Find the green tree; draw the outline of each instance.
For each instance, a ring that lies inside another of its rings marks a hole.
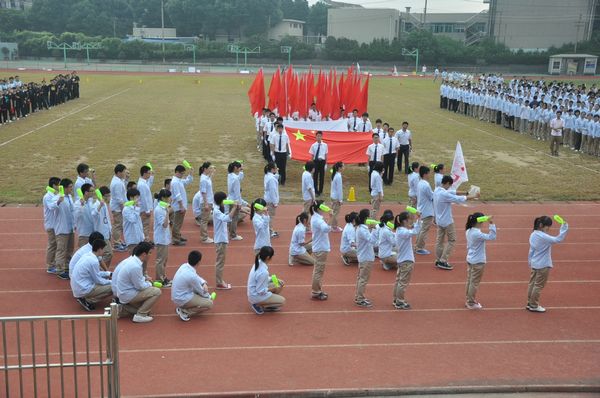
[[[25,14],[21,11],[14,10],[10,9],[0,9],[0,31],[6,32],[10,32],[16,30],[23,30],[28,28],[27,22]]]
[[[327,23],[328,7],[325,3],[317,2],[311,6],[307,20],[307,27],[310,34],[317,35],[321,35],[325,36],[327,33]]]
[[[294,19],[303,21],[307,21],[309,14],[309,6],[307,0],[281,0],[281,8],[283,13],[283,17],[287,19]]]

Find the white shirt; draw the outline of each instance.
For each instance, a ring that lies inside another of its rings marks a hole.
[[[55,234],[68,234],[73,233],[74,229],[74,209],[72,196],[65,194],[64,199],[58,206],[58,210],[56,219],[56,223],[54,227]]]
[[[434,207],[436,224],[440,227],[444,228],[454,223],[452,215],[452,203],[465,203],[467,199],[466,196],[461,196],[457,195],[453,192],[440,187],[437,187],[433,194],[433,203]]]
[[[239,174],[229,173],[227,178],[228,194],[228,199],[232,200],[236,200],[244,205],[248,203],[242,199],[241,192],[241,181],[244,179],[244,175],[243,171],[240,171]]]
[[[264,177],[264,200],[268,203],[275,204],[279,204],[279,180],[278,175],[270,172],[267,172]]]
[[[75,215],[74,215],[76,228],[79,236],[88,237],[94,230],[94,222],[91,213],[91,208],[93,201],[92,197],[88,201],[81,205],[81,200],[76,200],[73,205],[74,209]]]
[[[529,266],[533,269],[540,269],[548,267],[553,267],[551,256],[551,247],[553,244],[562,242],[565,238],[568,230],[568,224],[564,223],[560,228],[559,236],[552,236],[544,232],[536,230],[531,233],[529,241],[530,245],[528,256],[528,260]]]
[[[435,173],[434,176],[434,184],[435,184],[434,188],[437,188],[441,186],[441,183],[443,178],[443,174],[441,173]]]
[[[385,154],[396,154],[397,151],[400,146],[399,142],[395,136],[389,137],[391,136],[387,135],[383,138],[382,145],[384,146],[385,150]]]
[[[367,119],[365,122],[362,118],[357,122],[356,127],[356,131],[359,132],[364,132],[371,133],[372,129],[372,125],[370,121],[370,120]]]
[[[271,139],[270,144],[274,145],[274,152],[279,153],[287,153],[288,150],[289,138],[286,132],[282,130],[281,134],[278,132],[274,133],[271,137]]]
[[[343,254],[349,252],[355,248],[356,244],[356,230],[355,226],[351,223],[346,223],[342,233],[340,244],[340,252]]]
[[[111,236],[112,229],[111,220],[108,207],[105,203],[103,206],[101,201],[96,201],[91,208],[91,214],[94,221],[94,230],[101,233],[105,240],[110,240]]]
[[[392,256],[393,247],[395,244],[395,235],[393,231],[386,225],[381,227],[379,231],[378,250],[378,258],[386,258]]]
[[[171,242],[171,231],[168,220],[169,217],[168,212],[168,208],[164,208],[158,204],[154,210],[154,221],[153,228],[154,236],[153,234],[154,243],[158,245],[169,245]],[[165,227],[163,226],[165,221],[167,219],[167,226]]]
[[[466,231],[467,249],[467,254],[466,259],[467,263],[472,265],[477,264],[486,264],[486,259],[485,242],[489,240],[496,240],[496,227],[494,224],[490,224],[489,229],[489,233],[484,233],[478,228],[471,228]]]
[[[418,187],[418,186],[420,179],[420,174],[414,171],[407,176],[409,190],[408,191],[408,196],[411,197],[417,197]]]
[[[261,303],[271,297],[272,293],[268,290],[270,278],[269,274],[268,267],[263,261],[259,259],[259,264],[258,269],[255,270],[255,265],[252,266],[248,276],[247,289],[247,294],[249,302],[253,304]]]
[[[270,218],[268,214],[262,214],[254,213],[252,220],[253,225],[255,233],[255,237],[254,250],[260,250],[264,246],[271,246],[270,237],[269,222]]]
[[[315,212],[311,218],[311,227],[313,235],[312,247],[313,253],[322,252],[330,252],[329,232],[331,231],[331,227],[327,224],[321,215]]]
[[[405,227],[400,227],[396,229],[396,244],[398,252],[397,257],[397,264],[407,261],[415,262],[412,241],[412,237],[419,234],[422,222],[419,219],[412,229],[409,229]]]
[[[381,195],[383,198],[383,182],[382,177],[380,173],[376,171],[373,171],[370,178],[371,178],[371,196],[374,197]]]
[[[384,146],[380,143],[377,144],[373,143],[368,146],[366,153],[367,156],[369,161],[382,161],[385,150]]]
[[[87,183],[92,185],[93,186],[94,185],[92,180],[88,177],[83,178],[80,176],[78,176],[74,184],[73,190],[74,192],[75,199],[77,200],[79,199],[79,195],[77,191],[79,189],[85,184]]]
[[[137,183],[137,188],[140,193],[140,197],[139,204],[141,212],[145,213],[150,214],[153,208],[153,199],[151,191],[151,187],[153,183],[154,178],[152,175],[148,180],[144,179],[145,178],[140,177]]]
[[[127,201],[126,192],[126,187],[124,181],[120,178],[115,175],[112,178],[110,185],[111,198],[110,203],[110,210],[114,212],[121,212],[123,204]]]
[[[199,190],[194,196],[192,200],[192,209],[194,216],[194,217],[198,217],[201,215],[203,207],[203,203],[202,194]]]
[[[117,265],[113,274],[112,286],[113,292],[122,304],[127,304],[141,291],[152,286],[150,282],[146,281],[143,274],[142,261],[136,256],[130,256]]]
[[[434,215],[433,202],[433,192],[429,183],[425,180],[421,179],[417,185],[417,208],[422,218],[430,217]]]
[[[348,120],[348,130],[352,132],[357,131],[359,120],[363,120],[360,117],[356,116],[357,117],[351,116]]]
[[[370,231],[366,225],[362,224],[357,227],[356,231],[356,235],[357,257],[359,262],[374,261],[375,257],[374,248],[377,244],[378,238],[378,232],[374,229]]]
[[[302,175],[302,191],[303,199],[304,201],[313,200],[315,199],[314,186],[314,181],[311,173],[307,171],[304,171]]]
[[[209,297],[208,292],[204,290],[203,285],[207,282],[197,274],[195,268],[188,263],[184,263],[179,267],[172,280],[171,293],[171,299],[176,306],[179,307],[183,306],[189,302],[194,296],[196,294],[206,298]]]
[[[231,218],[228,214],[224,214],[217,205],[213,205],[213,215],[214,237],[214,243],[228,243],[229,241],[228,236],[227,223],[232,222]]]
[[[320,142],[316,142],[311,145],[311,146],[309,150],[309,154],[311,155],[313,160],[316,160],[317,158],[316,156],[318,151],[318,159],[321,160],[326,160],[328,152],[328,145],[324,142],[318,143]]]
[[[99,267],[99,259],[91,252],[81,257],[76,266],[74,271],[70,276],[70,283],[74,298],[80,298],[84,297],[94,289],[96,285],[109,285],[112,283],[108,278],[111,272],[101,271]]]
[[[291,239],[290,245],[289,254],[293,256],[305,254],[307,251],[305,247],[304,247],[306,231],[306,227],[302,223],[298,223],[294,228]]]
[[[179,211],[186,210],[188,205],[186,187],[189,184],[193,181],[193,177],[190,173],[185,179],[180,178],[176,176],[172,177],[171,185],[172,199],[172,205],[173,211]],[[182,202],[182,204],[179,203]]]
[[[140,215],[140,207],[133,205],[131,206],[125,206],[123,210],[123,234],[126,245],[138,244],[144,240],[143,224]]]
[[[561,119],[555,118],[550,121],[551,135],[552,136],[558,136],[558,137],[562,136],[562,132],[564,127],[564,121]]]
[[[338,172],[336,172],[332,180],[331,185],[331,190],[330,197],[333,201],[337,201],[342,202],[343,200],[343,189],[342,174]]]
[[[409,139],[410,140],[412,136],[412,135],[411,131],[407,129],[406,131],[402,130],[403,129],[397,131],[395,136],[400,144],[401,145],[410,145]]]
[[[69,263],[69,276],[71,277],[73,273],[73,271],[75,267],[81,258],[85,255],[92,252],[92,245],[88,242],[76,251],[75,252],[72,257]]]
[[[44,228],[46,231],[54,229],[56,223],[56,219],[58,214],[58,203],[59,195],[54,193],[47,192],[43,197],[44,221]]]
[[[206,202],[212,205],[214,202],[214,195],[213,191],[212,180],[210,176],[203,174],[200,177],[199,193],[206,195]],[[200,194],[200,204],[204,204],[204,198]]]

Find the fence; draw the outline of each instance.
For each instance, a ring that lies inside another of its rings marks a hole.
[[[5,386],[3,392],[6,397],[86,397],[101,397],[118,398],[120,395],[117,324],[118,312],[117,304],[113,303],[103,314],[93,315],[68,315],[17,317],[8,317],[0,318],[3,362],[0,366],[3,376]]]

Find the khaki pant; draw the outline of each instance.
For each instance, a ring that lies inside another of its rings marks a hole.
[[[519,131],[519,129],[521,125],[521,118],[515,116],[513,129],[515,130],[513,131]]]
[[[122,214],[123,213],[119,212],[112,211],[113,222],[112,225],[112,234],[113,242],[117,243],[122,242],[121,237],[122,239],[123,231],[123,221]]]
[[[483,275],[485,263],[479,263],[477,264],[467,264],[467,271],[466,294],[466,303],[469,305],[473,305],[477,303],[475,297],[478,290],[481,279]]]
[[[103,261],[109,269],[110,268],[113,256],[113,248],[110,239],[105,239],[106,246],[104,247]]]
[[[381,199],[378,195],[377,197],[372,197],[371,199],[371,203],[372,207],[370,217],[375,219],[377,218],[377,214],[380,208],[381,203]]]
[[[221,285],[225,283],[223,279],[224,265],[225,265],[226,255],[227,243],[215,243],[216,253],[215,267],[216,271],[216,284]]]
[[[342,257],[343,255],[349,263],[358,263],[357,252],[355,249],[351,249],[350,251],[343,253],[341,253]]]
[[[143,227],[143,231],[145,240],[147,241],[151,240],[150,228],[151,214],[149,213],[143,212],[140,214]]]
[[[168,259],[168,245],[157,244],[155,247],[156,249],[155,275],[155,280],[163,280],[166,276],[166,272],[165,272]]]
[[[338,220],[337,220],[341,207],[341,202],[339,201],[332,201],[331,210],[332,208],[332,216],[330,226],[331,224],[332,229],[338,227]]]
[[[273,224],[275,216],[276,216],[276,211],[277,207],[272,203],[267,203],[267,210],[270,217],[269,222],[269,232],[272,233],[274,232]]]
[[[89,236],[78,236],[77,248],[79,249],[80,248],[85,245],[89,243]]]
[[[106,285],[96,285],[91,292],[87,294],[84,298],[87,301],[91,303],[97,303],[113,295],[112,290],[110,283]]]
[[[308,253],[303,253],[305,254],[297,255],[290,255],[289,258],[289,263],[292,264],[311,265],[315,265],[315,259]]]
[[[152,308],[161,295],[161,289],[154,287],[149,287],[142,290],[128,303],[123,303],[123,309],[133,315],[138,314],[144,316],[148,316]]]
[[[396,268],[397,266],[397,254],[392,252],[392,255],[389,256],[384,258],[380,258],[381,262],[391,268]]]
[[[371,261],[365,261],[363,262],[359,262],[358,267],[358,273],[357,280],[355,298],[355,302],[363,299],[366,297],[364,295],[368,281],[369,281],[373,262]]]
[[[193,298],[184,305],[180,307],[182,311],[189,316],[193,316],[199,313],[204,311],[209,310],[213,307],[213,301],[209,298],[203,297],[197,294],[194,294]]]
[[[559,150],[561,142],[562,142],[562,137],[560,136],[550,136],[550,146],[551,154],[555,154],[558,155]]]
[[[317,294],[322,292],[322,278],[325,270],[328,252],[314,252],[313,256],[315,260],[315,263],[312,276],[312,293]]]
[[[405,300],[405,292],[410,282],[413,270],[414,264],[412,261],[404,261],[406,262],[399,263],[396,276],[396,280],[393,291],[394,300],[403,301]]]
[[[56,261],[57,244],[56,237],[55,233],[53,229],[46,230],[47,236],[46,263],[47,269],[49,269],[56,266]]]
[[[232,221],[228,224],[229,238],[233,238],[237,236],[237,227],[240,220],[240,212],[237,212],[236,214],[232,216]]]
[[[68,234],[60,234],[56,235],[56,267],[58,273],[68,272],[69,268],[69,263],[74,251],[74,233]]]
[[[456,235],[455,228],[454,224],[451,224],[446,227],[437,226],[436,251],[436,256],[437,260],[443,262],[447,262],[454,249],[456,241]],[[447,239],[447,242],[444,240]]]
[[[200,236],[202,241],[206,241],[209,237],[208,232],[208,224],[211,217],[211,209],[209,206],[208,208],[203,205],[200,216],[199,215],[200,229]]]
[[[313,203],[313,201],[312,200],[308,200],[303,202],[303,212],[307,213],[309,216],[310,218],[310,209]]]
[[[183,223],[185,215],[185,212],[181,211],[176,211],[175,210],[173,219],[172,238],[173,242],[180,242],[181,240],[181,230]]]
[[[261,302],[256,304],[262,307],[277,308],[278,308],[284,305],[286,301],[284,297],[278,294],[274,293],[272,293],[270,297],[267,299]]]
[[[539,300],[542,290],[545,286],[548,279],[551,267],[547,267],[540,269],[531,269],[530,278],[528,288],[528,305],[531,307],[537,307],[539,304]]]
[[[425,247],[427,235],[433,223],[434,216],[430,216],[422,219],[422,224],[421,229],[416,239],[416,244],[415,246],[417,250],[426,248]]]

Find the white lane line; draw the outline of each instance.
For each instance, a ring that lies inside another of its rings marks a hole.
[[[20,135],[4,142],[0,143],[0,147],[6,146],[12,142],[27,136],[38,131],[54,124],[70,116],[74,115],[87,109],[95,105],[99,104],[108,100],[124,93],[132,89],[131,88],[127,88],[109,96],[101,99],[85,106],[79,109],[69,113],[61,117],[27,132]]]

